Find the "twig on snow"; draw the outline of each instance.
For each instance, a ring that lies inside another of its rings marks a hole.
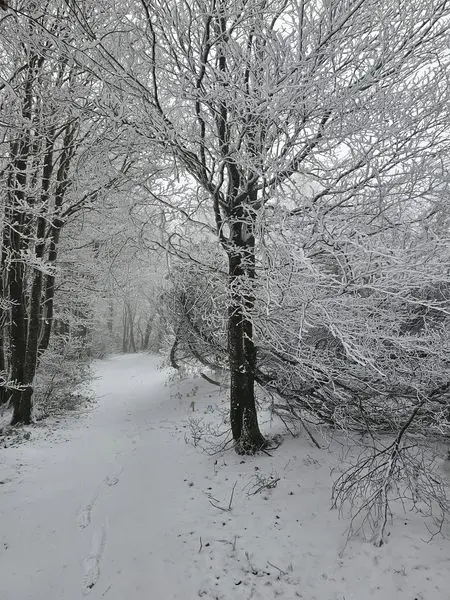
[[[289,574],[288,573],[277,566],[269,561],[267,561],[268,565],[269,565],[279,571],[281,574],[285,575]]]
[[[209,501],[212,506],[225,512],[230,512],[232,508],[232,504],[235,488],[237,484],[237,480],[233,486],[231,493],[229,502],[228,507],[224,507],[219,505],[219,504],[214,503],[211,499]]]

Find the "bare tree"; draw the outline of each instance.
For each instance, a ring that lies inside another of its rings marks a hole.
[[[146,0],[126,4],[110,25],[109,36],[101,41],[95,29],[97,16],[91,12],[92,22],[83,21],[83,34],[96,41],[95,52],[84,52],[116,92],[128,88],[134,108],[124,121],[164,149],[183,170],[194,194],[203,201],[209,196],[217,234],[228,258],[228,354],[231,377],[231,425],[238,452],[252,452],[265,444],[256,419],[254,388],[256,361],[254,325],[257,225],[263,212],[286,183],[300,172],[315,184],[307,202],[296,202],[298,211],[306,211],[326,198],[329,210],[347,203],[358,209],[360,192],[377,185],[380,175],[390,172],[394,181],[402,176],[402,166],[438,146],[446,135],[447,112],[444,105],[446,56],[443,51],[449,7],[445,0],[430,0],[418,8],[402,0],[378,3],[371,0],[322,2],[263,0],[248,2],[201,1],[192,6],[187,2],[166,3]],[[116,47],[127,39],[131,50],[119,54]]]
[[[5,298],[0,349],[1,367],[5,373],[3,385],[3,400],[11,398],[14,409],[13,423],[29,423],[31,419],[33,384],[39,356],[48,347],[53,319],[55,287],[55,268],[62,229],[72,217],[116,185],[127,163],[116,161],[114,151],[103,156],[103,166],[99,158],[106,148],[105,140],[113,135],[114,126],[92,112],[94,99],[101,92],[97,79],[78,67],[65,51],[74,41],[67,9],[59,2],[51,2],[42,7],[36,2],[29,2],[25,9],[12,9],[1,21],[1,45],[5,58],[1,66],[0,102],[2,109],[1,137],[2,221],[2,292]],[[91,161],[98,163],[99,171],[94,180]]]
[[[127,85],[146,117],[142,121],[136,111],[132,124],[172,155],[175,163],[182,166],[196,195],[203,200],[209,196],[217,234],[228,258],[228,354],[231,377],[231,422],[237,451],[251,452],[265,445],[257,424],[254,393],[256,362],[254,331],[257,229],[265,210],[275,210],[275,200],[289,181],[301,188],[291,209],[301,214],[318,205],[328,212],[347,205],[354,213],[363,210],[383,211],[372,191],[382,178],[384,188],[378,188],[378,196],[392,198],[410,188],[399,183],[413,176],[412,163],[436,151],[445,143],[448,117],[444,102],[446,69],[444,48],[449,5],[444,1],[431,0],[419,8],[401,0],[380,3],[369,0],[315,3],[306,1],[198,2],[193,8],[188,2],[167,3],[143,0],[129,5],[134,17],[120,15],[141,61],[132,60],[130,51],[124,59],[114,51],[114,35],[98,49],[107,72],[115,72],[110,84]],[[298,186],[297,173],[303,174],[303,184]]]

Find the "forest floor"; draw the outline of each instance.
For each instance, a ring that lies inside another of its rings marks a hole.
[[[318,450],[302,432],[297,437],[285,436],[280,447],[269,454],[243,458],[230,451],[209,455],[185,440],[197,441],[197,428],[221,422],[227,393],[201,379],[168,382],[168,371],[159,368],[160,360],[148,355],[126,355],[95,362],[92,387],[97,401],[87,410],[29,427],[30,439],[0,450],[0,600],[196,600],[302,599],[307,600],[450,600],[450,535],[430,536],[423,518],[412,513],[394,515],[387,544],[379,548],[357,537],[347,541],[348,520],[329,508],[333,471],[343,458],[331,445]],[[262,425],[266,433],[281,433],[281,424],[268,420]]]

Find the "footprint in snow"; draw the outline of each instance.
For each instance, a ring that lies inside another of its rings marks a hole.
[[[100,564],[104,552],[106,541],[106,528],[104,525],[101,530],[95,532],[92,541],[92,549],[90,555],[83,561],[83,572],[84,572],[82,585],[83,595],[89,594],[96,584],[100,576]]]
[[[117,475],[113,475],[111,476],[107,476],[105,479],[106,486],[107,485],[111,487],[111,486],[115,486],[120,481],[120,477]]]
[[[87,528],[90,524],[91,520],[91,515],[94,500],[92,503],[80,508],[77,515],[77,525],[79,529],[83,529]]]
[[[104,481],[107,485],[111,487],[116,485],[120,482],[120,477],[124,469],[123,465],[116,471],[117,472],[107,476]]]

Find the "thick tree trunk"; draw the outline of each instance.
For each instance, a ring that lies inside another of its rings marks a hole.
[[[228,337],[228,354],[230,369],[230,420],[236,452],[243,454],[252,454],[266,446],[266,442],[259,429],[257,417],[255,397],[255,353],[251,315],[253,308],[253,289],[255,270],[254,206],[257,200],[257,192],[245,178],[243,172],[234,161],[232,148],[230,144],[232,132],[227,101],[223,99],[218,101],[218,113],[216,118],[217,132],[222,157],[225,163],[228,180],[226,198],[222,208],[225,212],[230,231],[228,239],[225,238],[222,225],[224,224],[218,194],[214,192],[214,209],[218,234],[223,246],[227,250],[229,264],[228,283],[230,296],[229,301],[227,333]],[[224,0],[221,0],[217,27],[226,43],[229,34]],[[223,48],[218,47],[217,66],[226,78],[228,69],[227,56]],[[204,155],[201,162],[205,164]]]
[[[28,316],[28,327],[23,375],[23,382],[26,387],[22,394],[20,404],[24,406],[24,410],[29,410],[30,415],[29,420],[31,420],[33,385],[38,363],[38,358],[39,340],[41,332],[42,297],[43,279],[43,275],[41,270],[37,268],[34,274],[29,301]],[[45,220],[41,217],[38,222],[37,233],[37,239],[42,240],[45,233]],[[36,247],[36,257],[42,259],[44,252],[44,243],[39,241]]]
[[[128,312],[127,312],[125,304],[124,303],[123,312],[123,319],[122,324],[123,322],[122,344],[122,352],[125,353],[128,351]]]
[[[134,316],[130,303],[125,300],[123,310],[123,328],[122,349],[123,353],[132,352],[137,352],[134,333],[134,328],[135,314]]]
[[[21,381],[25,387],[21,393],[17,392],[14,406],[13,423],[27,423],[31,421],[33,391],[33,384],[36,373],[38,362],[39,339],[41,334],[42,316],[43,273],[39,266],[34,269],[34,273],[28,305],[28,322],[23,370]],[[53,168],[53,131],[46,139],[46,152],[42,176],[42,189],[41,200],[43,208],[47,204],[49,197],[50,180]],[[35,255],[38,260],[42,260],[45,252],[45,244],[44,240],[47,222],[43,215],[37,218]]]
[[[8,367],[5,341],[6,343],[6,337],[8,317],[8,312],[7,307],[0,309],[0,405],[4,404],[8,399],[6,383]],[[6,299],[7,295],[5,292],[7,287],[6,276],[6,245],[7,241],[6,226],[2,233],[2,246],[0,258],[0,298]]]
[[[23,388],[26,384],[25,377],[25,368],[27,341],[28,318],[25,295],[25,275],[21,252],[23,242],[21,236],[19,228],[11,228],[10,240],[11,262],[9,268],[8,277],[9,299],[11,304],[10,341],[11,367],[10,367],[12,383],[23,389],[14,389],[11,395],[13,410],[12,424],[23,423],[28,425],[31,421],[31,414],[32,410],[31,395],[25,393],[26,389]],[[17,211],[13,211],[13,223],[20,223],[22,215]]]
[[[23,281],[24,277],[23,268],[23,264],[17,260],[10,268],[10,273],[9,296],[12,303],[10,332],[11,338],[11,378],[13,383],[17,385],[24,385],[24,373],[26,350],[27,326],[27,315],[25,305]],[[31,414],[32,408],[30,396],[19,389],[14,389],[12,393],[13,412],[12,425],[22,423],[27,424],[31,422]]]
[[[179,370],[180,367],[176,361],[176,354],[179,342],[179,334],[181,327],[179,326],[175,335],[175,339],[171,348],[169,357],[170,363],[173,368],[177,370]]]
[[[64,222],[61,218],[62,207],[65,195],[70,186],[70,181],[68,176],[71,163],[75,150],[74,141],[78,127],[78,121],[70,125],[68,125],[64,136],[63,145],[63,149],[59,159],[59,166],[57,170],[54,211],[54,216],[49,234],[49,240],[48,261],[51,265],[55,266],[58,255],[58,248],[60,237]],[[47,274],[45,280],[45,296],[43,306],[44,311],[43,320],[43,325],[39,344],[38,355],[40,355],[48,348],[52,331],[54,314],[55,274]]]
[[[22,254],[28,242],[23,236],[24,222],[25,218],[21,210],[14,207],[11,213],[11,222],[15,226],[10,228],[10,261],[8,276],[9,299],[11,304],[10,342],[11,364],[11,380],[15,385],[24,386],[25,363],[27,340],[27,332],[28,318],[25,295],[26,291],[24,262]],[[24,394],[22,389],[13,389],[11,397],[13,406],[12,424],[23,423],[28,425],[31,421],[31,415],[32,409],[31,398],[30,394]],[[13,202],[20,207],[20,203],[23,199],[23,192],[25,181],[25,162],[22,158],[16,161],[15,167],[18,173],[16,177],[18,190]]]
[[[260,431],[258,423],[254,388],[255,384],[255,351],[253,339],[253,327],[245,306],[243,290],[239,288],[244,284],[242,280],[245,275],[244,258],[241,253],[229,253],[229,284],[231,299],[228,316],[228,349],[230,368],[230,418],[232,431],[236,452],[243,454],[252,454],[266,446],[266,441]]]
[[[10,342],[11,364],[11,380],[21,389],[14,389],[12,393],[13,413],[12,424],[30,424],[32,414],[32,391],[28,390],[25,379],[25,368],[27,341],[28,318],[26,300],[26,289],[24,255],[30,246],[30,231],[32,216],[24,209],[28,202],[25,193],[27,181],[29,176],[28,169],[30,157],[33,151],[32,132],[30,128],[25,128],[17,140],[11,144],[11,159],[10,172],[8,180],[9,231],[9,258],[8,281],[9,299],[11,303]],[[22,118],[31,121],[33,101],[33,87],[37,70],[44,60],[34,55],[30,57],[24,89],[24,100],[22,112]]]
[[[5,329],[5,325],[3,321],[4,315],[0,315],[0,406],[7,401],[6,375],[8,368],[6,358],[4,333]]]

